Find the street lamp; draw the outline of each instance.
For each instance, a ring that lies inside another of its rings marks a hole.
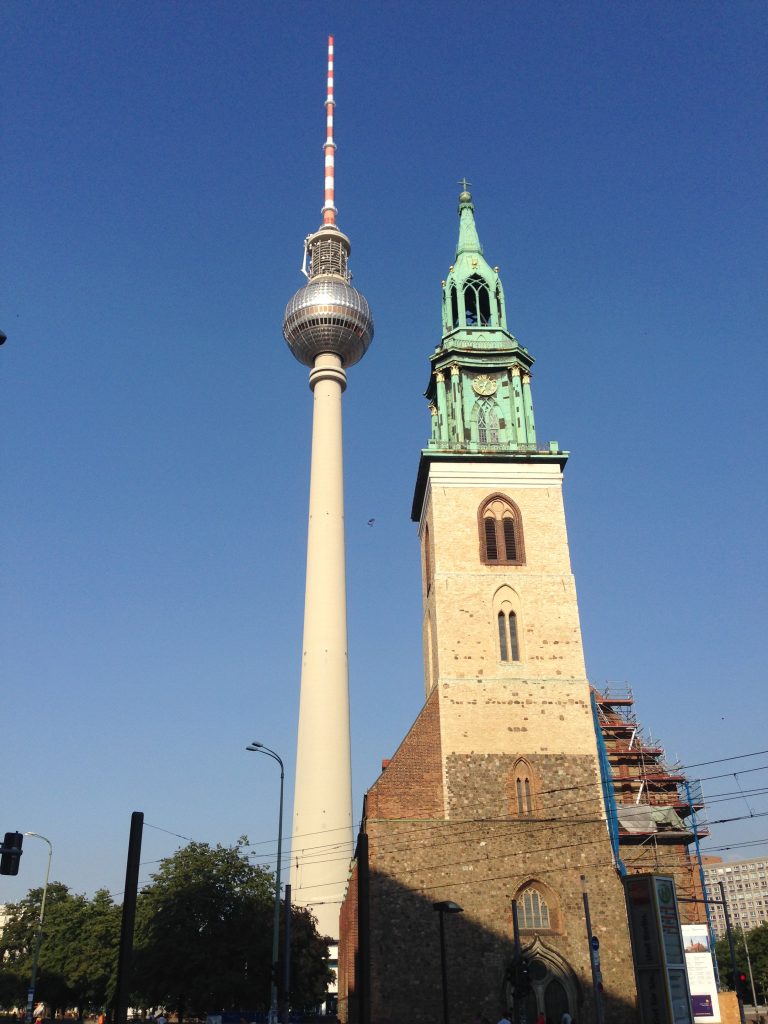
[[[34,1001],[40,949],[43,936],[43,928],[46,898],[49,878],[52,854],[52,845],[49,839],[39,834],[32,832],[25,832],[23,835],[42,839],[47,844],[49,849],[46,872],[41,902],[40,911],[36,936],[30,987],[28,993],[26,1015],[25,1020],[30,1023],[33,1018]]]
[[[449,1024],[448,993],[444,926],[444,917],[446,913],[455,914],[463,912],[463,908],[453,901],[448,900],[432,903],[433,909],[439,913],[440,934],[441,970],[443,1009],[443,1024]]]
[[[280,765],[280,788],[277,857],[275,876],[274,915],[273,924],[272,964],[269,1020],[270,1024],[276,1024],[278,1015],[278,998],[277,975],[279,940],[280,897],[281,879],[282,827],[284,775],[284,766],[282,760],[278,754],[260,742],[255,741],[246,747],[247,751],[262,753],[270,757]]]

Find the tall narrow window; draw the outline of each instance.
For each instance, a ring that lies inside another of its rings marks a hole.
[[[519,661],[520,657],[517,630],[517,619],[514,611],[499,611],[498,618],[500,661]]]
[[[515,782],[517,805],[518,814],[522,815],[526,813],[524,808],[523,799],[523,786],[521,778],[517,777]]]
[[[429,593],[432,582],[431,557],[430,552],[430,537],[428,525],[426,526],[424,536],[424,549],[425,571],[425,578],[426,592]]]
[[[491,317],[489,292],[487,287],[484,285],[478,289],[478,304],[479,320],[482,326],[486,326],[490,324]]]
[[[498,554],[496,524],[493,518],[488,517],[483,520],[483,525],[485,533],[485,544],[486,556],[488,561],[498,561]]]
[[[507,634],[506,617],[503,612],[499,612],[498,617],[499,640],[500,650],[500,658],[503,662],[509,660],[509,657],[507,641]]]
[[[533,814],[533,808],[530,779],[526,776],[522,778],[519,773],[515,780],[517,807],[518,816],[529,816]]]
[[[478,513],[480,532],[480,560],[487,564],[520,565],[525,563],[521,517],[518,507],[504,495],[499,494],[489,497],[480,508]]]
[[[452,285],[451,292],[451,304],[452,326],[455,328],[459,326],[459,317],[457,293],[456,287]]]
[[[511,660],[516,661],[520,660],[517,626],[517,617],[514,611],[508,612],[508,622],[510,645]]]
[[[466,286],[464,290],[465,316],[465,321],[467,326],[475,326],[477,323],[477,294],[473,287]]]
[[[508,561],[515,561],[517,557],[517,550],[514,519],[511,514],[505,512],[502,522],[505,550]]]

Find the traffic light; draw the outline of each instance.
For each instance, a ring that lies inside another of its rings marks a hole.
[[[3,840],[2,851],[0,855],[0,875],[17,875],[19,870],[19,865],[22,852],[23,834],[18,832],[6,832]]]
[[[508,976],[512,986],[514,997],[517,999],[525,998],[531,991],[530,971],[528,959],[520,957],[511,967],[508,972]]]
[[[748,987],[748,980],[745,972],[740,970],[734,971],[734,989],[743,1002],[747,1000],[749,994]]]

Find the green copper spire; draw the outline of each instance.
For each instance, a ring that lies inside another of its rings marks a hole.
[[[543,447],[536,439],[530,370],[534,359],[507,328],[505,299],[498,267],[491,267],[484,256],[477,230],[469,184],[464,178],[459,199],[459,235],[455,260],[442,284],[442,338],[430,357],[431,373],[425,396],[429,403],[432,429],[427,448],[422,451],[412,514],[417,522],[421,514],[430,465],[434,461],[489,462],[558,462],[562,468],[568,456],[554,440]]]
[[[471,200],[471,194],[465,190],[460,194],[459,199],[460,233],[456,253],[457,258],[463,253],[477,253],[482,255],[483,251],[478,235],[474,219],[474,207]]]
[[[498,267],[492,268],[485,259],[476,227],[472,199],[464,179],[464,188],[459,197],[459,235],[454,266],[450,267],[448,277],[443,283],[443,340],[445,344],[453,332],[471,330],[473,343],[488,343],[496,347],[517,344],[506,328],[506,313],[503,289],[498,273]]]
[[[508,329],[504,293],[498,267],[492,267],[485,258],[475,222],[475,210],[468,182],[464,178],[458,204],[459,234],[455,260],[442,284],[442,338],[432,357],[432,375],[427,393],[432,413],[432,435],[429,451],[491,457],[529,455],[538,451],[531,391],[531,356]]]

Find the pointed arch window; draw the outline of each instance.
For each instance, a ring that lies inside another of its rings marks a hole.
[[[478,436],[478,442],[482,445],[499,444],[499,419],[496,404],[491,400],[486,399],[477,401],[477,413],[476,417]]]
[[[512,817],[521,818],[528,818],[536,816],[536,797],[538,785],[534,770],[525,758],[519,758],[509,772],[507,779],[507,792],[508,812]]]
[[[497,320],[497,326],[503,327],[504,323],[504,319],[502,313],[502,308],[501,289],[497,285],[495,293]]]
[[[512,770],[510,782],[510,794],[511,812],[518,817],[532,817],[535,813],[535,786],[534,773],[530,765],[522,758],[517,763]]]
[[[525,890],[518,902],[519,928],[530,930],[542,930],[550,928],[550,913],[548,903],[537,889],[530,887]]]
[[[474,275],[466,281],[463,291],[466,326],[486,326],[490,324],[491,316],[489,291],[486,282],[478,275]]]
[[[525,562],[521,516],[518,507],[505,495],[497,494],[488,498],[480,508],[478,514],[479,522],[480,558],[483,563],[491,565],[521,565]]]

